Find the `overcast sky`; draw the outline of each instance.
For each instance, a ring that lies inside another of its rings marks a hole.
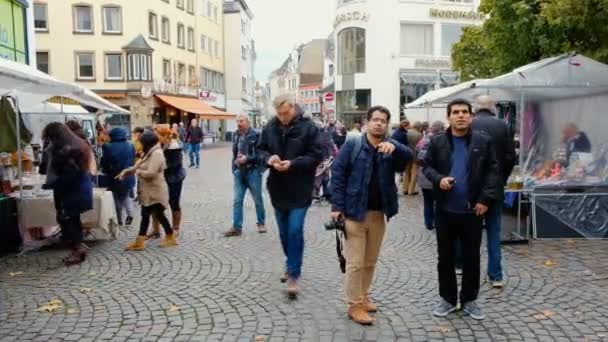
[[[247,0],[253,12],[254,16],[252,27],[258,57],[255,67],[255,78],[263,83],[267,82],[270,73],[281,66],[293,47],[316,38],[326,38],[331,32],[336,0]]]

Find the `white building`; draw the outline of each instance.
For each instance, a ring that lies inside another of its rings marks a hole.
[[[256,109],[255,100],[255,86],[254,69],[256,57],[255,46],[252,36],[252,28],[253,14],[245,0],[240,0],[230,1],[226,0],[224,3],[224,30],[226,95],[226,109],[228,113],[250,115]],[[232,122],[226,130],[233,131],[236,129],[236,123]]]
[[[392,112],[392,122],[398,123],[402,106],[414,100],[428,91],[440,87],[457,83],[459,75],[451,70],[451,53],[452,45],[459,40],[464,26],[482,24],[483,17],[477,11],[478,0],[338,0],[334,25],[334,37],[336,44],[336,74],[335,79],[336,101],[336,110],[339,117],[349,125],[360,119],[371,105],[384,105]]]

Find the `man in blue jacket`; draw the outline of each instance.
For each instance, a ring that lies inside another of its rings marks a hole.
[[[346,240],[345,247],[346,263],[345,292],[348,302],[348,315],[354,321],[361,324],[371,324],[374,319],[368,313],[377,311],[377,306],[369,299],[369,292],[385,230],[385,218],[389,219],[398,213],[397,188],[394,177],[394,173],[403,171],[407,162],[413,160],[413,153],[408,147],[394,140],[385,139],[390,118],[390,111],[384,107],[377,106],[371,108],[367,113],[368,125],[367,133],[360,138],[346,142],[337,157],[332,167],[332,214],[332,220],[337,221],[345,219]]]

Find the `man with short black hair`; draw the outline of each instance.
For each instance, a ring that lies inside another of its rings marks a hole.
[[[332,167],[331,191],[332,195],[332,220],[336,221],[345,219],[346,238],[345,242],[346,262],[345,292],[348,303],[348,315],[354,321],[361,324],[371,324],[374,319],[368,313],[377,311],[377,307],[368,297],[377,261],[385,231],[385,218],[390,220],[398,211],[397,188],[394,179],[395,172],[404,170],[406,162],[413,158],[412,150],[394,140],[385,139],[390,119],[390,111],[384,107],[376,106],[368,110],[368,132],[359,138],[347,141],[339,153]]]
[[[480,285],[480,249],[482,237],[482,226],[483,216],[497,198],[496,190],[499,174],[495,151],[490,137],[485,134],[472,130],[472,106],[467,100],[457,99],[448,104],[447,110],[450,127],[446,132],[434,135],[431,139],[424,160],[423,174],[433,183],[437,210],[436,215],[436,228],[438,256],[439,293],[442,299],[432,312],[436,316],[443,317],[456,310],[459,298],[465,312],[475,319],[485,319],[482,309],[476,304]],[[461,243],[463,254],[463,265],[462,288],[459,297],[455,268],[455,253],[454,248],[456,240]]]
[[[187,132],[187,139],[189,151],[190,163],[189,167],[193,167],[200,168],[200,154],[201,144],[203,140],[204,135],[202,130],[198,123],[198,119],[191,119],[191,125]]]

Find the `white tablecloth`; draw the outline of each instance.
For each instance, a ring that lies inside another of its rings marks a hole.
[[[84,227],[93,235],[98,239],[105,239],[116,238],[117,230],[117,218],[113,196],[111,192],[100,189],[95,189],[94,194],[93,209],[82,214],[81,219]],[[45,197],[24,198],[19,200],[20,212],[20,225],[25,228],[45,228],[57,226],[56,217],[56,212],[52,195]]]

